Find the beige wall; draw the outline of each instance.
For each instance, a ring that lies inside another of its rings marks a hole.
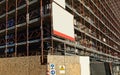
[[[46,66],[45,65],[41,66],[40,61],[40,60],[39,56],[32,56],[28,57],[24,57],[10,58],[1,58],[0,61],[0,75],[45,75],[46,71]]]
[[[0,58],[0,75],[46,75],[46,70],[48,70],[50,74],[50,64],[54,64],[55,65],[56,75],[81,75],[81,71],[80,60],[79,56],[54,56],[50,55],[50,57],[48,54],[48,60],[47,60],[49,64],[47,65],[41,65],[40,62],[40,57],[38,56],[21,57],[7,58]],[[60,68],[58,67],[62,66],[63,64],[65,67],[65,74],[61,74],[60,72]]]
[[[79,57],[77,56],[48,56],[48,62],[49,64],[53,63],[55,65],[56,75],[80,75],[80,70],[81,72],[80,68]],[[63,65],[65,66],[65,74],[61,74],[60,71],[59,66],[60,66]],[[48,67],[49,69],[50,71],[50,67]]]

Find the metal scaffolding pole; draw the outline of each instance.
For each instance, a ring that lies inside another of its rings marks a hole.
[[[18,0],[16,0],[16,4],[15,15],[15,56],[17,56],[17,13],[18,15],[17,4]]]
[[[50,12],[51,22],[51,55],[55,54],[54,53],[53,44],[53,37],[52,39],[53,33],[53,18],[51,17],[53,17],[52,13],[54,13],[52,11],[53,7],[52,9],[52,4],[53,0],[50,0],[51,8]]]
[[[8,40],[7,42],[8,38],[7,36],[8,32],[7,30],[8,24],[8,0],[6,0],[6,29],[5,34],[6,32],[5,36],[6,44],[5,50],[6,56],[7,58],[7,51],[8,53],[7,48],[8,50],[7,45]]]
[[[27,36],[25,37],[27,37],[26,41],[27,49],[27,56],[29,56],[29,0],[26,0],[26,25],[27,31],[26,29]]]
[[[41,33],[40,37],[41,43],[40,42],[41,46],[40,45],[41,49],[41,63],[44,63],[44,55],[43,50],[44,52],[43,48],[44,44],[43,46],[43,18],[42,14],[43,10],[42,12],[43,5],[42,7],[43,2],[42,4],[43,0],[40,0],[40,29]]]

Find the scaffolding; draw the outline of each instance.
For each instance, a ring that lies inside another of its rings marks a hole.
[[[66,0],[65,3],[65,8],[63,8],[74,16],[74,27],[75,41],[71,41],[69,40],[53,34],[53,19],[52,6],[53,0],[0,0],[0,56],[1,58],[10,57],[29,56],[36,55],[41,55],[41,62],[44,63],[46,59],[46,55],[50,54],[53,55],[86,55],[91,57],[91,59],[95,59],[95,60],[108,62],[115,61],[120,61],[120,31],[119,33],[120,27],[120,23],[114,13],[111,9],[108,3],[104,0]],[[113,0],[108,0],[111,1]]]

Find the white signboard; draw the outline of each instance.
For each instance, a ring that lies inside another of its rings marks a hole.
[[[52,69],[51,71],[50,69],[50,75],[56,75],[56,70]]]
[[[65,67],[66,66],[62,65],[60,67],[59,65],[59,70],[60,74],[65,74]]]
[[[55,69],[55,65],[54,64],[50,64],[50,69]]]
[[[65,0],[54,0],[54,1],[64,8],[65,8]]]
[[[50,64],[50,75],[56,75],[55,64]]]
[[[69,13],[64,9],[60,7],[60,6],[53,2],[52,6],[53,10],[52,8],[53,14],[53,34],[61,37],[69,40],[74,41],[75,40],[74,35],[74,30],[73,19],[73,15]]]

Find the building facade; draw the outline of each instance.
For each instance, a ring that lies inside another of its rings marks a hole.
[[[120,22],[119,17],[116,16],[115,11],[111,7],[110,0],[107,3],[107,0],[0,0],[0,58],[11,57],[28,56],[41,55],[42,60],[40,61],[45,62],[46,55],[50,54],[53,55],[77,55],[90,56],[91,60],[92,61],[96,61],[113,62],[117,63],[120,62]]]

